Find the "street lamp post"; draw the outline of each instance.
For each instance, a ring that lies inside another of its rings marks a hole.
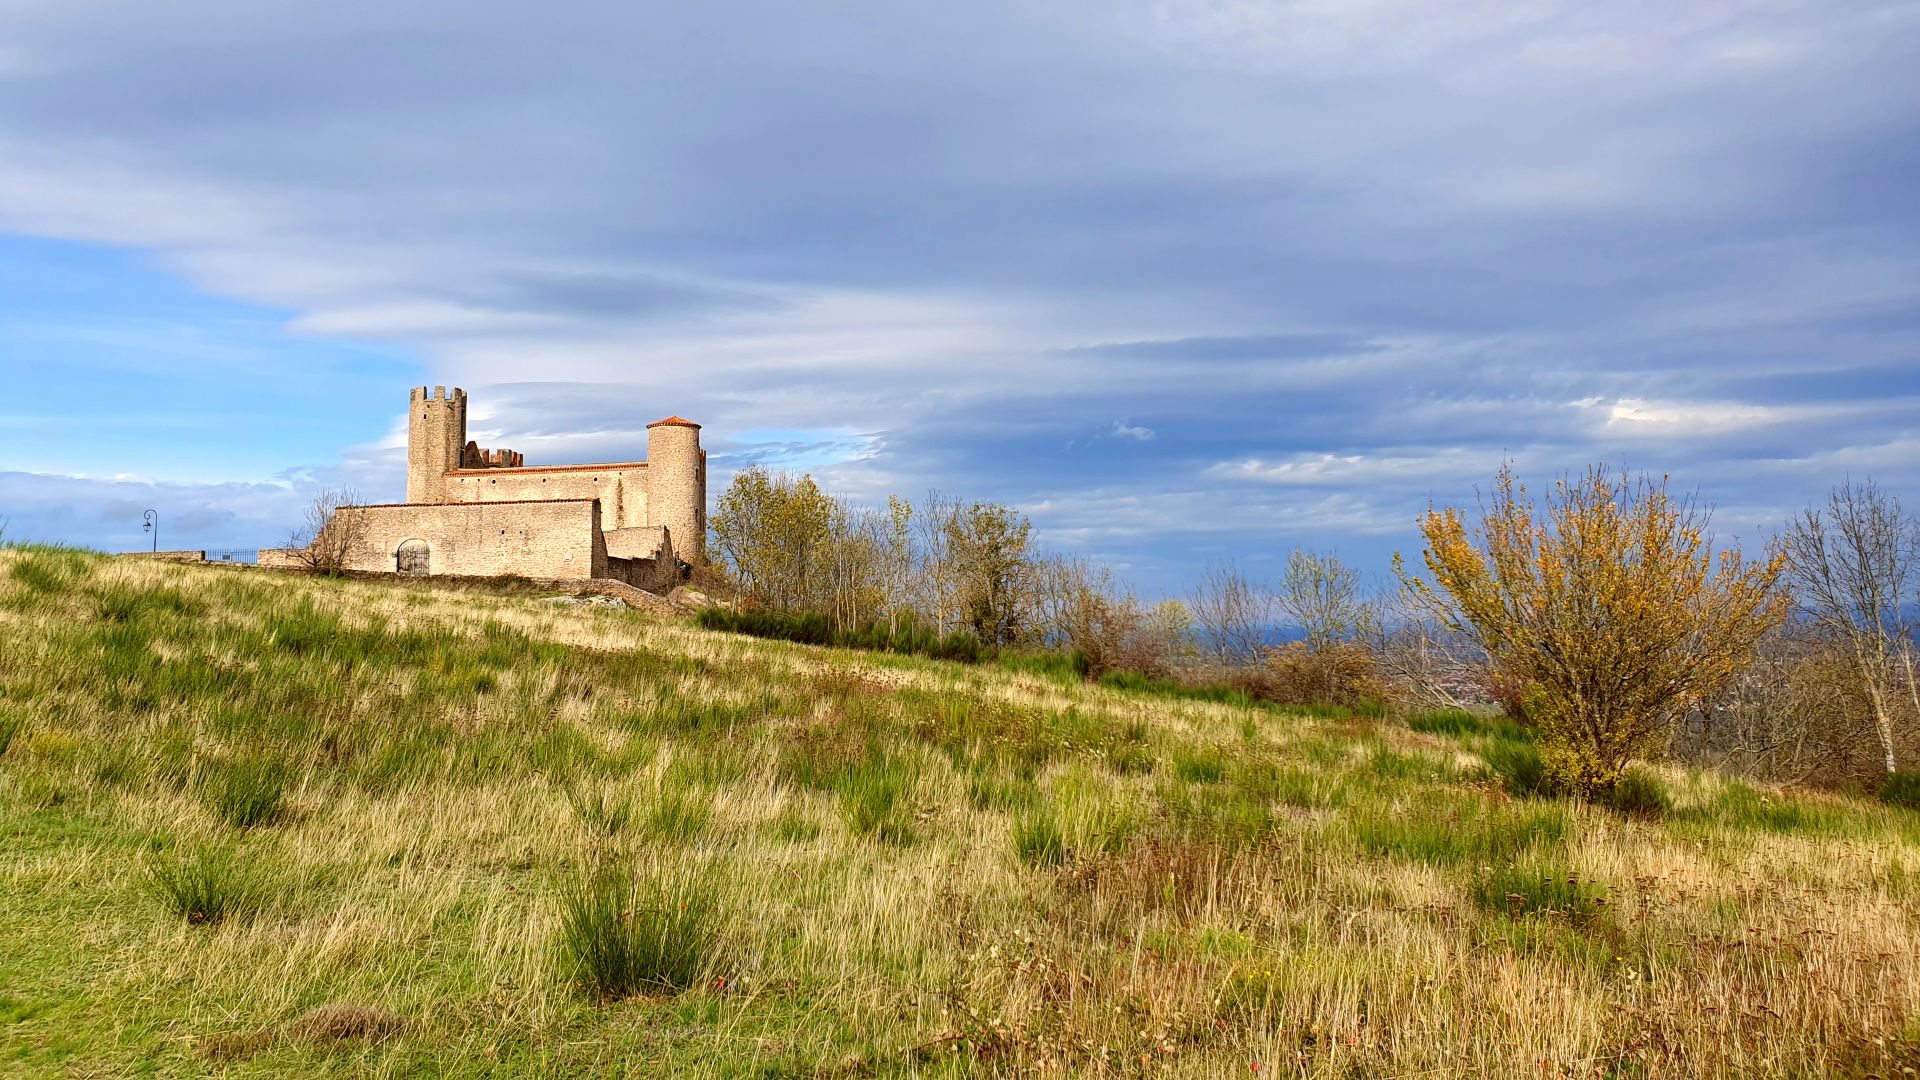
[[[143,515],[143,530],[152,533],[152,551],[157,554],[158,529],[157,524],[158,516],[156,511],[148,508]]]

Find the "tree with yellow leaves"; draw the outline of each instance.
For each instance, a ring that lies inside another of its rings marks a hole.
[[[1483,650],[1497,678],[1519,689],[1520,711],[1536,731],[1550,779],[1589,798],[1611,792],[1629,761],[1663,753],[1673,725],[1748,663],[1761,636],[1786,618],[1789,600],[1778,586],[1785,560],[1776,551],[1759,560],[1744,559],[1736,548],[1715,552],[1706,531],[1709,515],[1691,500],[1670,497],[1666,479],[1631,478],[1599,466],[1555,484],[1540,521],[1509,463],[1500,470],[1479,527],[1471,532],[1458,509],[1429,510],[1420,521],[1428,577],[1409,575],[1399,555],[1394,564],[1415,597]]]

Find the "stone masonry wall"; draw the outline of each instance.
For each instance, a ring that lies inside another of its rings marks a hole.
[[[648,425],[649,515],[647,523],[666,526],[672,533],[678,557],[693,564],[704,561],[705,521],[704,456],[699,443],[700,426],[676,416]]]
[[[603,465],[514,468],[458,469],[445,474],[445,502],[508,502],[561,499],[600,499],[606,528],[623,529],[648,525],[648,468],[644,462]]]
[[[408,450],[407,501],[411,503],[436,503],[445,501],[446,473],[458,466],[466,438],[467,397],[464,390],[457,387],[449,394],[444,386],[435,386],[430,396],[426,387],[415,387],[410,393]]]
[[[399,546],[409,540],[425,541],[429,550],[429,573],[474,576],[513,574],[531,578],[575,578],[604,576],[608,560],[601,532],[599,504],[590,500],[560,501],[423,505],[406,504],[341,508],[338,515],[357,518],[362,537],[348,557],[346,569],[375,572],[395,571]]]

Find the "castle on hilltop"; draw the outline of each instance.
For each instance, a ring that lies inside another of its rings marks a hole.
[[[340,548],[340,570],[472,576],[516,575],[541,579],[605,578],[652,590],[672,586],[686,565],[703,561],[706,524],[706,459],[696,423],[673,415],[648,425],[646,460],[602,464],[526,466],[521,452],[483,449],[467,439],[467,395],[461,388],[416,387],[409,403],[408,467],[405,503],[340,507],[328,527]],[[274,549],[260,552],[262,565],[298,565],[310,561],[294,550]]]

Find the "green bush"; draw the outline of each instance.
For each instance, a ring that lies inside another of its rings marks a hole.
[[[696,874],[659,872],[637,879],[627,874],[604,870],[583,875],[560,892],[561,923],[556,941],[562,969],[573,984],[600,1003],[642,992],[680,992],[698,984],[715,955],[720,927],[717,904]]]
[[[157,858],[147,866],[144,882],[148,892],[168,911],[196,925],[243,919],[256,914],[264,904],[264,888],[256,868],[242,860],[231,848],[203,848],[191,853],[176,852]]]
[[[1668,813],[1672,807],[1671,797],[1661,780],[1649,770],[1637,767],[1626,770],[1606,798],[1607,804],[1620,813],[1632,816],[1658,818]]]
[[[1907,769],[1890,774],[1880,787],[1879,795],[1882,800],[1890,805],[1920,810],[1920,769]],[[4,742],[0,742],[0,747],[4,747]]]

